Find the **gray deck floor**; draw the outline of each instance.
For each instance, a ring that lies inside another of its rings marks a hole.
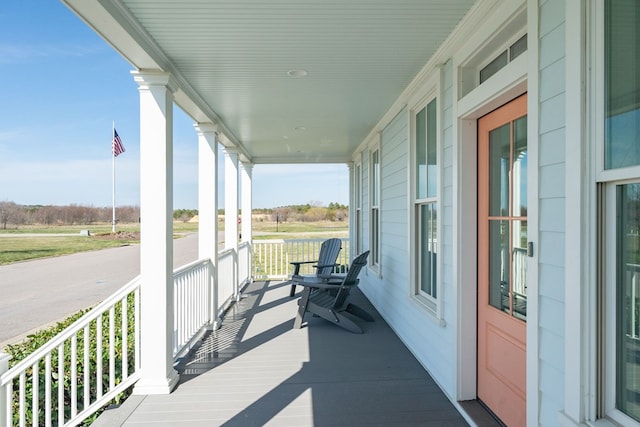
[[[296,330],[292,329],[298,299],[288,297],[290,287],[287,283],[257,282],[248,286],[239,302],[226,314],[222,328],[205,336],[200,346],[178,365],[182,378],[175,391],[169,395],[144,397],[125,422],[124,426],[263,426],[464,426],[468,425],[431,378],[359,291],[354,295],[359,305],[367,309],[377,319],[372,323],[360,322],[365,330],[365,334],[353,334],[322,319],[309,316],[306,327]]]

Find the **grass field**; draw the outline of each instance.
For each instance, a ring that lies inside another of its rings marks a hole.
[[[0,265],[46,257],[66,255],[75,253],[109,248],[139,243],[138,236],[139,224],[119,224],[116,229],[119,234],[116,239],[111,234],[111,223],[70,226],[22,226],[16,229],[0,230]],[[348,233],[348,227],[347,222],[282,222],[254,221],[253,226],[254,239],[298,239],[324,237],[345,237]],[[185,233],[198,232],[198,223],[175,221],[174,226],[174,233],[177,237]],[[81,236],[81,230],[89,230],[92,236]],[[220,221],[219,227],[222,231],[225,225]]]

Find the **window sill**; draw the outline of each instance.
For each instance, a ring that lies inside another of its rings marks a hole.
[[[429,318],[435,322],[439,327],[446,327],[446,321],[438,315],[438,304],[435,302],[428,299],[421,295],[416,294],[411,295],[411,299],[419,308],[427,313]]]

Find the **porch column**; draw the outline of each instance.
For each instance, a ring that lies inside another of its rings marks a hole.
[[[243,242],[252,242],[252,174],[253,164],[246,162],[241,162],[241,202],[242,200],[241,209],[242,213],[241,218],[241,234]]]
[[[140,254],[141,293],[140,326],[141,330],[140,345],[141,377],[134,389],[134,394],[169,394],[178,382],[178,374],[173,368],[173,279],[172,275],[173,265],[173,97],[176,87],[172,77],[166,73],[133,71],[132,75],[139,86],[140,98],[140,215],[141,219]]]
[[[217,275],[218,253],[218,216],[217,189],[218,183],[217,160],[218,153],[217,146],[216,125],[209,123],[197,123],[195,127],[198,137],[198,212],[199,216],[198,241],[198,259],[210,259],[212,270],[210,278],[209,319],[211,325],[215,328],[217,323]]]
[[[238,265],[237,261],[238,245],[238,184],[239,178],[238,159],[238,155],[237,151],[229,147],[224,147],[223,151],[225,158],[225,249],[233,249],[235,256],[233,275],[234,279],[234,296],[238,298]]]

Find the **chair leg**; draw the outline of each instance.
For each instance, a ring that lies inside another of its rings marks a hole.
[[[351,332],[360,334],[364,332],[358,325],[346,316],[341,312],[317,305],[312,302],[309,303],[307,311],[314,314],[319,316],[326,320]]]
[[[309,299],[311,288],[307,287],[304,287],[301,298],[298,302],[299,306],[294,323],[294,329],[301,329],[304,318],[305,313],[307,309],[309,303]]]
[[[345,311],[346,311],[368,322],[373,322],[374,318],[367,312],[363,309],[356,305],[351,303],[350,302],[347,306]]]

